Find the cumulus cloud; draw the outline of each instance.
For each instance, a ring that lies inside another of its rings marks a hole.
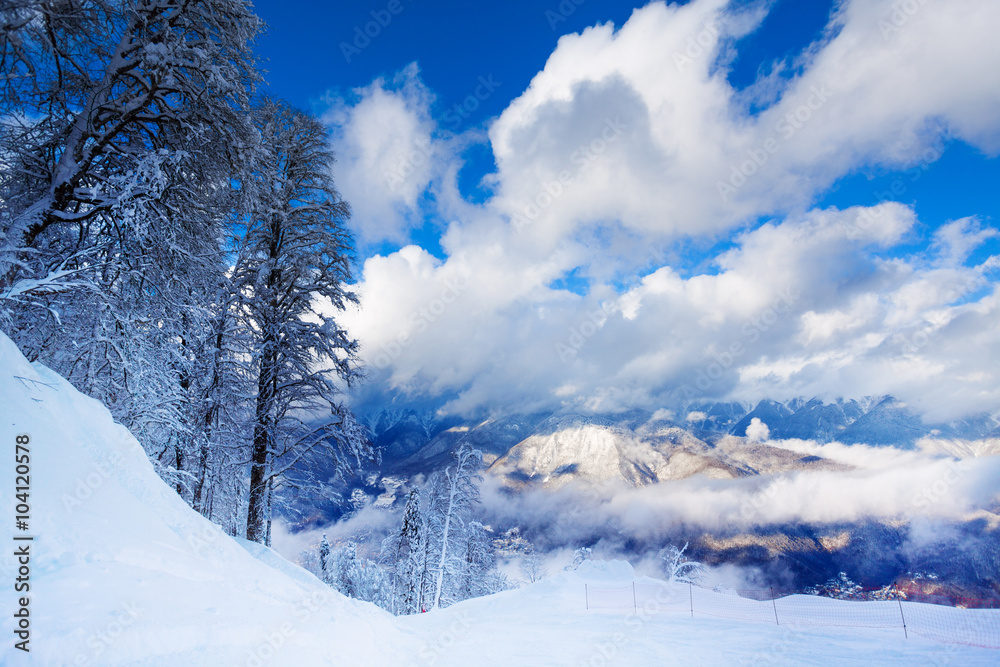
[[[651,3],[618,29],[609,23],[563,37],[539,74],[487,129],[497,171],[486,180],[494,195],[481,204],[463,200],[454,181],[461,163],[454,146],[478,133],[477,128],[445,141],[430,112],[430,95],[412,67],[393,81],[377,81],[331,110],[341,189],[354,206],[357,233],[366,242],[397,240],[401,250],[365,260],[357,286],[363,306],[344,317],[372,371],[368,394],[387,388],[412,398],[436,397],[450,413],[567,406],[577,409],[676,408],[696,399],[893,394],[934,420],[996,409],[1000,399],[1000,370],[982,361],[1000,357],[1000,295],[995,288],[999,259],[976,254],[997,232],[974,217],[941,226],[923,250],[912,249],[924,226],[911,207],[889,202],[818,210],[809,206],[839,178],[858,170],[899,168],[940,158],[942,140],[965,142],[990,155],[1000,151],[999,4],[978,0],[915,4],[912,13],[887,0],[852,0],[840,4],[823,38],[797,58],[794,76],[764,76],[750,90],[734,90],[725,76],[739,38],[756,27],[761,12],[740,13],[721,0],[697,0],[682,6]],[[730,242],[690,275],[659,249],[679,237]],[[406,240],[427,213],[426,193],[432,192],[445,258],[440,260]],[[421,145],[429,146],[420,165],[410,155]]]
[[[1000,354],[1000,301],[995,289],[977,301],[962,300],[988,283],[991,261],[969,266],[935,256],[893,260],[880,257],[879,248],[892,248],[916,223],[911,209],[888,203],[870,209],[826,210],[762,226],[737,238],[737,246],[717,258],[718,273],[684,277],[670,267],[660,268],[623,293],[595,290],[583,297],[545,285],[558,275],[559,256],[539,264],[506,257],[500,244],[441,262],[415,246],[365,262],[362,302],[379,306],[347,314],[347,325],[365,344],[364,355],[374,370],[374,381],[415,395],[424,392],[450,397],[449,410],[466,413],[485,406],[524,410],[543,405],[599,410],[650,407],[707,398],[738,398],[893,394],[936,419],[996,408],[998,371],[983,365],[980,359]]]
[[[422,224],[421,198],[434,177],[436,167],[442,160],[440,143],[432,135],[436,127],[429,113],[433,95],[420,81],[416,65],[410,65],[390,81],[378,79],[369,86],[355,91],[346,98],[333,98],[323,120],[334,128],[333,147],[337,157],[334,174],[341,195],[353,206],[351,226],[361,244],[377,243],[386,240],[399,241],[407,239],[409,230]]]
[[[753,417],[750,424],[747,427],[745,433],[747,439],[752,442],[764,442],[768,440],[770,433],[768,426],[759,419],[761,418]]]
[[[867,165],[906,166],[920,161],[944,132],[994,154],[1000,146],[997,86],[984,83],[977,62],[1000,62],[1000,48],[991,35],[1000,18],[997,5],[979,0],[920,4],[917,12],[894,18],[898,2],[859,0],[844,3],[833,19],[828,37],[804,55],[801,76],[768,81],[774,103],[755,115],[743,112],[741,94],[728,84],[726,67],[717,65],[729,39],[732,11],[725,2],[702,1],[682,5],[649,4],[617,31],[610,23],[564,37],[544,68],[489,130],[497,160],[498,208],[512,216],[535,217],[534,233],[543,241],[577,227],[610,219],[646,233],[713,234],[758,216],[799,210],[844,173]],[[563,171],[571,177],[562,194],[545,207],[544,184],[560,182]],[[705,35],[707,29],[719,35],[694,58],[688,57],[690,41]],[[591,162],[586,159],[602,147],[609,121],[621,127],[621,135],[606,144]]]

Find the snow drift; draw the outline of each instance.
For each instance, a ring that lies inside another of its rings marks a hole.
[[[348,600],[267,548],[232,539],[188,507],[157,475],[137,441],[97,402],[85,397],[46,367],[29,364],[7,337],[0,333],[0,436],[6,444],[0,467],[4,531],[3,582],[0,665],[292,666],[335,665],[590,665],[731,664],[737,661],[772,664],[845,664],[860,659],[881,664],[996,664],[996,651],[903,638],[898,631],[836,628],[790,628],[722,619],[586,608],[585,586],[622,587],[638,580],[627,562],[587,562],[577,571],[560,573],[525,588],[470,600],[426,614],[395,618],[369,604]],[[14,649],[11,582],[16,570],[12,552],[14,439],[19,433],[31,436],[30,530],[18,536],[33,535],[30,583],[31,653]]]
[[[244,547],[187,506],[176,493],[160,479],[137,441],[101,404],[80,394],[68,382],[40,364],[29,364],[9,339],[0,333],[0,415],[5,453],[1,465],[4,517],[3,581],[10,582],[16,570],[10,533],[13,521],[14,435],[29,434],[31,455],[30,528],[26,534],[33,535],[30,583],[31,640],[29,654],[13,648],[12,586],[4,584],[1,665],[226,665],[293,664],[308,665],[393,664],[407,641],[393,626],[393,617],[371,605],[347,599],[268,549],[255,544]]]

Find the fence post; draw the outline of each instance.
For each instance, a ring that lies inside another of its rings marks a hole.
[[[897,601],[899,608],[904,631],[904,638],[908,639],[908,634],[900,598],[898,587],[894,581],[894,590]]]
[[[589,597],[588,586],[585,582],[585,601],[586,609],[589,610]]]
[[[690,581],[689,584],[689,594],[690,606],[691,616],[693,619],[693,585]]]
[[[637,613],[637,602],[635,584],[634,580],[632,585],[633,591],[634,613]]]
[[[770,589],[772,604],[776,621],[776,625],[780,625],[776,609],[775,596],[774,598],[773,585]]]

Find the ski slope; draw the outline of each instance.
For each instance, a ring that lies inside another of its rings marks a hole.
[[[912,635],[906,640],[901,628],[885,629],[831,628],[746,622],[669,611],[669,601],[658,611],[644,612],[641,599],[637,613],[629,609],[585,609],[584,585],[607,587],[638,585],[663,586],[661,582],[644,577],[636,578],[629,563],[589,561],[574,572],[564,572],[522,589],[467,601],[433,613],[397,619],[400,626],[423,634],[419,651],[417,665],[571,665],[575,666],[632,665],[942,665],[1000,665],[1000,651],[938,643]],[[810,598],[806,601],[813,610],[826,606],[836,607],[842,601]],[[677,589],[685,608],[688,592],[686,586]]]
[[[904,639],[897,629],[797,628],[670,613],[647,614],[618,609],[586,610],[583,586],[628,586],[636,577],[626,562],[587,563],[576,572],[564,572],[530,586],[417,616],[396,618],[369,604],[346,599],[267,548],[232,539],[188,507],[156,474],[137,441],[97,402],[85,397],[44,366],[29,364],[7,337],[0,333],[0,414],[2,515],[0,665],[260,666],[265,665],[506,665],[821,664],[930,664],[993,665],[1000,662],[1000,651],[937,643],[921,638]],[[30,529],[16,535],[34,537],[30,549],[30,654],[16,649],[13,582],[18,566],[14,559],[14,441],[17,434],[29,434],[31,456]]]
[[[0,333],[0,384],[3,454],[0,465],[3,494],[2,569],[3,574],[0,664],[7,665],[231,665],[276,664],[316,665],[397,664],[400,653],[416,646],[415,638],[397,628],[392,617],[374,606],[340,597],[309,574],[261,546],[251,545],[260,559],[188,507],[158,476],[136,440],[97,402],[86,397],[44,366],[29,364],[7,337]],[[12,610],[16,597],[9,582],[15,569],[12,554],[14,434],[28,434],[31,439],[31,603],[30,655],[14,648]]]

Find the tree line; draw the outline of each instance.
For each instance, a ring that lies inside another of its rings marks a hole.
[[[30,360],[43,362],[102,403],[138,438],[160,474],[190,505],[234,535],[269,544],[272,514],[284,489],[308,487],[322,493],[329,487],[312,473],[318,461],[344,471],[372,454],[362,430],[342,403],[343,391],[360,378],[356,341],[337,323],[337,315],[356,298],[351,290],[352,239],[345,226],[350,210],[334,187],[326,128],[314,117],[258,93],[264,80],[252,48],[264,27],[249,3],[238,0],[7,0],[0,9],[0,324]]]

